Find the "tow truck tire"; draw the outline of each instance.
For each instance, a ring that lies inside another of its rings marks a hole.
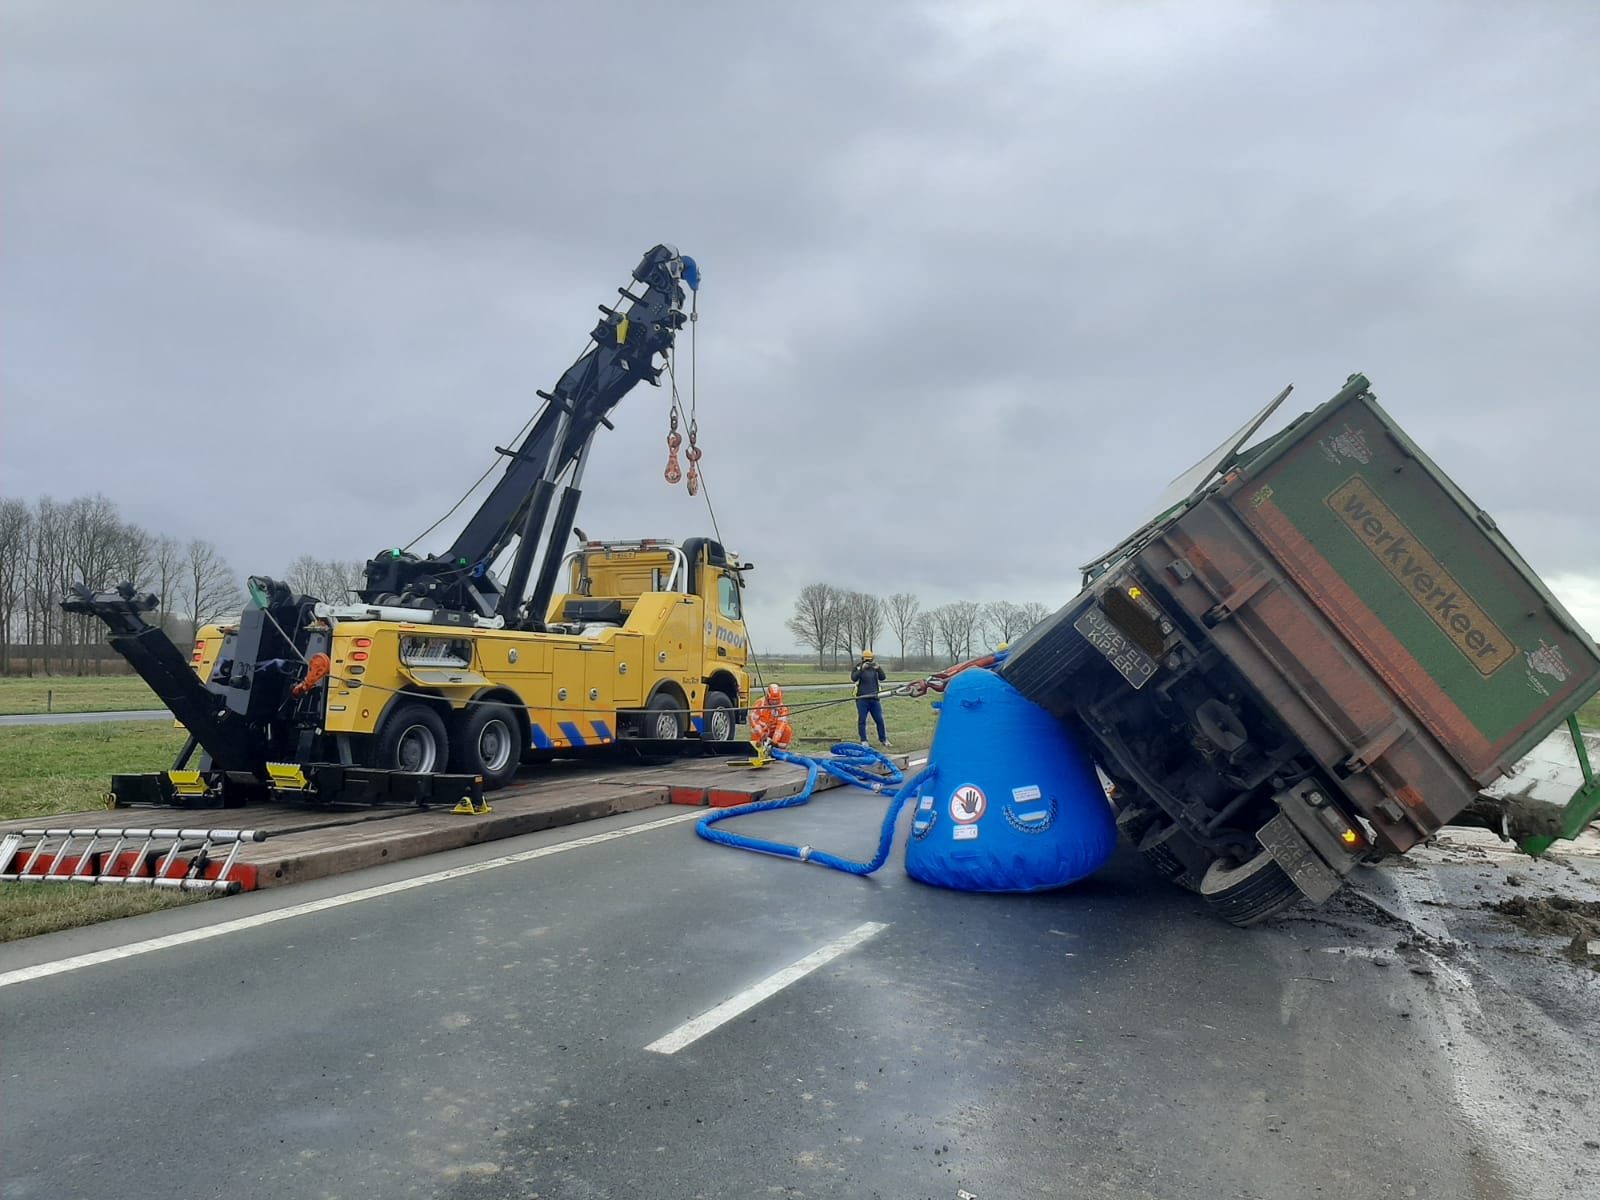
[[[1220,859],[1212,863],[1200,881],[1199,892],[1218,915],[1236,926],[1247,927],[1285,910],[1302,899],[1302,893],[1269,852],[1264,850],[1244,863],[1236,866]]]
[[[454,740],[453,771],[482,776],[485,791],[504,787],[515,776],[521,760],[522,740],[519,723],[510,709],[502,704],[472,704],[463,717]]]
[[[442,771],[449,760],[450,744],[444,721],[432,707],[419,702],[407,701],[399,704],[386,717],[378,734],[373,756],[373,766],[381,769],[422,773]]]
[[[682,704],[669,694],[660,692],[648,702],[641,725],[641,737],[653,740],[678,740],[684,736],[685,714]]]
[[[725,742],[734,740],[734,732],[736,723],[733,700],[722,692],[712,691],[707,694],[704,709],[704,723],[701,736],[703,740],[714,742]]]

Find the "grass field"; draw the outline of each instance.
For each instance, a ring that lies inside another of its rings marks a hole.
[[[148,685],[136,675],[120,676],[70,676],[0,677],[0,715],[150,710],[163,707]]]
[[[1578,715],[1580,724],[1587,727],[1600,729],[1600,697],[1596,697],[1585,704],[1579,711]]]
[[[826,691],[793,692],[785,697],[796,739],[795,749],[803,752],[820,750],[826,743],[856,740],[856,710],[850,685]],[[931,743],[936,716],[932,706],[936,696],[918,699],[887,697],[883,701],[886,728],[894,751],[926,749]],[[876,733],[869,719],[868,736],[870,744],[876,745]]]
[[[123,886],[108,887],[89,884],[0,884],[0,943],[188,904],[211,897],[212,893],[184,893],[169,889],[132,888]]]
[[[165,722],[138,721],[66,726],[19,726],[0,731],[0,819],[28,818],[91,810],[102,806],[112,772],[154,771],[170,767],[184,741],[184,733]],[[195,902],[206,896],[157,889],[80,885],[0,884],[0,942]]]
[[[138,721],[59,726],[17,726],[0,731],[0,820],[91,810],[102,806],[112,772],[160,771],[171,767],[184,741],[184,732],[165,721]]]

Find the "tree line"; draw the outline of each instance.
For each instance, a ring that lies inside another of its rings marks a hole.
[[[94,618],[62,612],[60,603],[75,582],[103,591],[125,582],[159,597],[162,606],[145,617],[183,645],[201,625],[238,614],[245,600],[242,582],[213,543],[200,538],[184,540],[152,532],[122,519],[116,505],[101,494],[60,502],[46,496],[35,503],[0,497],[0,673],[81,673],[100,670],[108,657],[104,627]],[[320,561],[304,555],[292,565],[285,580],[297,591],[340,602],[365,579],[361,563]]]
[[[1013,639],[1045,618],[1053,610],[1039,602],[1016,603],[1006,600],[989,602],[959,601],[924,610],[915,594],[900,592],[884,598],[822,582],[805,585],[796,600],[793,614],[784,624],[800,643],[816,652],[819,666],[853,660],[861,649],[878,649],[878,638],[888,634],[898,643],[902,666],[910,660],[960,662]]]
[[[104,629],[94,618],[62,612],[60,603],[77,581],[101,591],[129,581],[138,591],[156,594],[162,604],[146,617],[183,646],[197,627],[236,615],[246,602],[242,582],[213,543],[199,538],[184,540],[152,532],[122,519],[114,502],[98,494],[62,502],[46,497],[34,503],[0,497],[0,674],[97,672],[117,657],[107,651]],[[820,582],[803,587],[786,626],[801,644],[815,651],[820,665],[838,664],[892,636],[902,660],[959,662],[1018,636],[1051,611],[1041,603],[959,601],[924,610],[915,594],[899,592],[885,598]],[[295,591],[335,603],[347,602],[365,581],[364,563],[300,556],[282,577]]]

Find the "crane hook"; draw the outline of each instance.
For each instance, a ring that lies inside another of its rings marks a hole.
[[[682,438],[678,431],[678,416],[675,408],[670,412],[670,429],[666,439],[669,450],[669,458],[664,474],[665,481],[672,485],[679,482],[682,476],[678,460],[678,449],[682,442]]]
[[[697,421],[691,416],[688,433],[688,447],[685,452],[685,456],[689,463],[687,483],[687,491],[690,496],[695,496],[699,489],[699,474],[697,464],[703,454],[697,443]]]

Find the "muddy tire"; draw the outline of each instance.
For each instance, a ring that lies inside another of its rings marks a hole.
[[[703,720],[702,739],[711,742],[726,742],[734,740],[734,734],[736,722],[733,700],[722,692],[712,691],[707,694],[704,707]]]
[[[501,788],[512,780],[520,764],[523,741],[520,724],[510,708],[499,704],[473,704],[464,714],[455,735],[452,770],[459,773],[482,776],[485,791]]]
[[[1232,865],[1224,860],[1214,861],[1200,881],[1199,892],[1218,916],[1237,926],[1246,927],[1266,919],[1291,907],[1303,898],[1300,891],[1269,852],[1264,850],[1242,864]]]
[[[397,705],[385,718],[374,745],[371,764],[379,769],[422,773],[443,771],[449,761],[450,745],[444,721],[431,706],[413,701],[405,701]]]

